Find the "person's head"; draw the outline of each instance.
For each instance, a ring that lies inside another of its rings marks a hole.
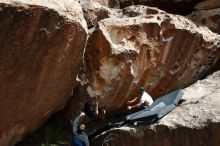
[[[99,111],[101,114],[105,114],[106,112],[104,105],[103,107],[100,107]]]
[[[104,106],[102,107],[100,107],[99,110],[99,114],[100,118],[104,119],[105,117],[106,111]]]
[[[140,94],[143,94],[145,91],[144,87],[140,87],[138,91],[139,91]]]
[[[77,133],[78,131],[79,134],[86,131],[85,130],[86,127],[84,123],[81,123],[78,127]]]

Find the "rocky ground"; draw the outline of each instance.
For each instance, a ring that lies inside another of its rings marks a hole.
[[[107,117],[110,118],[125,112],[126,101],[137,94],[137,89],[142,85],[155,99],[160,96],[179,88],[184,88],[220,69],[220,52],[219,1],[215,0],[198,1],[186,0],[152,0],[148,1],[142,0],[83,0],[79,1],[73,0],[0,0],[0,80],[1,84],[0,89],[0,146],[12,146],[23,138],[37,129],[52,115],[65,107],[59,118],[63,126],[69,123],[69,119],[75,117],[82,108],[84,103],[88,101],[94,101],[94,97],[100,95],[105,97],[98,102],[107,108]],[[213,86],[219,87],[219,71],[214,75],[185,89],[184,102],[172,113],[150,128],[146,126],[117,129],[112,132],[124,138],[117,140],[115,144],[135,145],[135,141],[139,141],[138,145],[144,145],[147,136],[152,138],[147,144],[156,145],[217,145],[220,134],[216,131],[219,127],[219,103],[216,94],[220,91]],[[104,139],[111,131],[92,141],[93,145],[101,145]],[[137,132],[131,135],[129,131],[135,131]],[[197,137],[201,141],[194,141]],[[158,137],[162,142],[157,142]],[[157,8],[148,6],[156,6]]]

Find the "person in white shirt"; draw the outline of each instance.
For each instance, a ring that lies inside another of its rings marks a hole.
[[[130,110],[135,109],[143,107],[143,108],[148,107],[151,105],[152,105],[153,101],[152,97],[146,92],[145,91],[144,87],[140,87],[142,88],[139,88],[139,92],[141,96],[137,97],[136,97],[132,100],[127,102],[127,106],[128,104],[127,109]],[[134,104],[136,105],[131,105]]]

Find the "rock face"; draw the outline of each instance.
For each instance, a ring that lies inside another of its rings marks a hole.
[[[220,1],[218,0],[207,0],[205,1],[200,3],[195,6],[196,9],[201,9],[199,10],[203,9],[201,10],[208,9],[220,8]]]
[[[1,84],[0,89],[0,111],[1,115],[0,124],[0,146],[9,146],[13,145],[25,135],[39,127],[53,113],[62,108],[70,97],[72,90],[77,86],[76,77],[82,62],[82,58],[87,35],[86,24],[79,4],[72,0],[53,1],[41,0],[30,1],[28,0],[16,0],[12,1],[4,0],[0,0],[0,80]]]
[[[83,103],[98,95],[105,95],[104,100],[100,103],[105,105],[108,113],[122,112],[126,101],[137,95],[137,90],[140,86],[144,86],[151,96],[156,98],[177,88],[185,87],[199,79],[215,65],[220,56],[220,36],[207,28],[196,25],[189,20],[183,17],[166,13],[158,9],[144,6],[133,6],[122,9],[111,9],[104,6],[119,8],[119,4],[126,4],[127,0],[102,0],[83,0],[79,3],[74,0],[0,0],[0,80],[2,84],[0,88],[0,146],[12,146],[23,137],[37,128],[53,113],[63,108],[72,94],[72,90],[75,89],[72,102],[72,109],[77,114]],[[216,114],[219,106],[218,100],[214,97],[215,104],[211,102],[206,111],[204,107],[203,97],[192,98],[187,96],[182,108],[170,115],[166,122],[162,120],[151,128],[132,128],[139,131],[130,136],[131,128],[115,129],[115,133],[120,135],[124,138],[123,142],[118,139],[116,144],[128,145],[140,139],[139,145],[145,145],[144,136],[155,136],[147,142],[154,143],[159,137],[165,145],[178,144],[179,140],[184,137],[182,145],[193,145],[195,137],[185,136],[197,132],[205,145],[217,145],[220,134],[215,131],[219,129],[219,118]],[[219,32],[217,9],[214,18],[207,16],[212,22],[203,19],[193,20],[204,22],[213,31]],[[207,116],[203,119],[196,115],[201,111],[205,114],[214,115],[214,120]],[[211,137],[204,139],[206,132],[217,135],[218,140]],[[96,138],[93,143],[99,145],[106,135]],[[142,4],[147,1],[133,0],[128,5]],[[204,128],[207,121],[211,121],[211,127]],[[190,88],[185,90],[185,96],[192,92]],[[88,31],[90,35],[87,42],[87,26],[92,29]],[[167,1],[155,1],[148,2],[159,3],[167,3]],[[172,133],[176,133],[176,139],[172,141]],[[183,115],[187,118],[182,121],[179,117]],[[82,85],[78,85],[76,78],[80,80]],[[190,107],[195,104],[199,106],[194,109]],[[154,134],[156,128],[161,134]],[[204,101],[211,100],[206,95]],[[217,109],[211,112],[211,106]],[[177,119],[176,123],[168,119]],[[210,89],[207,93],[218,90]],[[185,113],[191,111],[190,117]],[[177,0],[172,0],[171,3],[177,3]],[[166,139],[167,130],[170,133]],[[203,130],[191,129],[195,127]],[[180,2],[188,2],[188,0],[183,0]]]
[[[219,99],[220,91],[220,70],[204,80],[199,81],[184,90],[184,94],[182,99],[186,100],[182,104],[168,114],[157,123],[150,126],[143,125],[141,126],[131,126],[114,129],[108,131],[97,137],[92,141],[92,145],[95,146],[103,144],[104,145],[119,146],[117,145],[126,146],[147,146],[145,145],[159,146],[163,145],[164,146],[178,145],[185,146],[218,146],[220,142],[220,97]]]
[[[100,21],[97,28],[92,33],[89,38],[87,46],[85,71],[85,79],[88,83],[86,88],[88,93],[91,97],[98,95],[105,95],[106,97],[103,102],[109,111],[115,111],[123,107],[126,101],[138,94],[137,90],[140,86],[144,86],[150,94],[155,98],[171,91],[177,88],[184,87],[201,78],[216,62],[220,55],[220,36],[203,27],[198,27],[190,21],[181,16],[171,15],[157,9],[141,6],[132,6],[122,11],[123,13],[120,18],[108,18]]]
[[[202,26],[206,26],[212,31],[216,33],[220,34],[220,8],[216,9],[208,10],[202,10],[196,11],[189,15],[187,17],[196,23],[197,25]],[[214,62],[218,62],[216,64],[208,74],[211,72],[212,72],[216,71],[220,69],[220,57],[219,59]]]
[[[202,25],[206,26],[211,30],[216,33],[220,34],[220,8],[216,9],[208,10],[202,10],[193,12],[193,13],[188,16],[187,17],[192,20],[196,23],[200,25]]]

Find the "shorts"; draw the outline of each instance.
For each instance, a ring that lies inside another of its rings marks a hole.
[[[141,110],[149,110],[150,109],[148,105],[146,103],[142,103],[141,108]]]

